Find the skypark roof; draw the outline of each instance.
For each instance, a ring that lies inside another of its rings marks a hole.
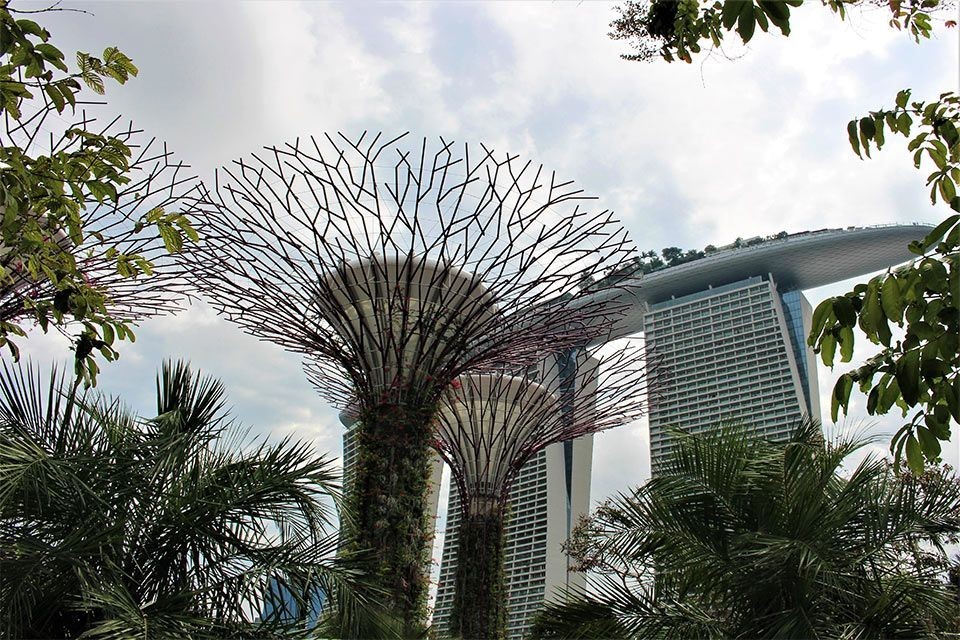
[[[771,239],[752,246],[722,250],[699,259],[637,277],[628,278],[618,283],[621,288],[611,298],[622,302],[626,298],[635,303],[611,338],[643,331],[643,316],[648,305],[754,276],[771,274],[780,291],[814,288],[888,268],[908,261],[914,257],[906,247],[912,241],[922,239],[932,227],[925,224],[914,223],[840,229],[829,229],[793,234],[781,239]],[[606,291],[597,295],[611,295]]]

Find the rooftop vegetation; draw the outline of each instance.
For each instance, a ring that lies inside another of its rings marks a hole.
[[[589,285],[604,286],[616,283],[630,277],[635,277],[644,275],[698,260],[714,253],[758,245],[771,241],[785,239],[793,235],[806,235],[811,232],[805,232],[798,234],[788,234],[785,230],[775,234],[767,236],[758,236],[746,239],[739,237],[732,243],[718,247],[710,243],[701,250],[693,249],[684,250],[678,247],[665,247],[659,253],[655,250],[649,250],[642,252],[637,256],[615,267],[608,269],[603,277],[594,282],[585,279],[584,284]]]

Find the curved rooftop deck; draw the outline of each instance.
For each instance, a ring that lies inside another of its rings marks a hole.
[[[814,288],[888,268],[908,261],[915,257],[906,247],[912,241],[922,239],[933,227],[926,224],[914,223],[828,229],[793,234],[781,239],[768,240],[752,246],[724,249],[696,260],[621,281],[617,289],[597,293],[619,303],[631,301],[629,310],[617,327],[610,339],[642,331],[644,314],[648,305],[689,294],[757,275],[771,274],[781,291]]]

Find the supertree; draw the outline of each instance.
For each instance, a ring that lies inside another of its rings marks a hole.
[[[5,155],[16,158],[38,157],[29,165],[35,179],[48,188],[23,191],[45,206],[66,202],[77,207],[76,216],[39,214],[30,202],[17,204],[19,222],[12,246],[0,241],[0,334],[21,334],[23,321],[33,318],[46,329],[50,323],[64,333],[76,317],[89,329],[77,342],[78,362],[82,359],[82,351],[110,345],[89,331],[97,324],[107,337],[123,331],[118,337],[132,337],[127,324],[147,317],[176,311],[192,287],[172,255],[182,244],[181,226],[188,226],[180,214],[170,210],[187,199],[194,201],[199,184],[185,163],[176,160],[166,146],[118,117],[102,123],[79,107],[72,121],[58,116],[53,109],[45,107],[19,119],[5,119]],[[43,175],[43,166],[58,162],[73,163],[66,174],[73,181],[61,185],[62,200],[56,201],[54,184],[65,179],[57,174]]]
[[[478,152],[442,139],[436,143],[364,134],[353,140],[339,134],[306,139],[255,154],[217,172],[215,183],[191,212],[205,240],[184,253],[204,293],[225,317],[250,333],[307,356],[313,380],[323,396],[339,407],[353,406],[359,422],[357,470],[350,491],[357,522],[351,534],[354,548],[371,552],[368,569],[390,595],[387,604],[411,628],[423,623],[426,599],[424,501],[433,422],[444,390],[462,373],[535,362],[549,353],[605,332],[617,309],[586,296],[588,285],[606,269],[627,260],[634,251],[610,211],[592,208],[582,191],[536,164],[480,146]]]
[[[448,464],[460,494],[461,509],[451,633],[461,638],[505,638],[506,616],[503,564],[504,535],[507,501],[517,475],[525,463],[549,445],[619,426],[639,419],[645,412],[648,384],[654,370],[645,359],[643,345],[635,340],[616,350],[604,348],[592,355],[585,349],[574,349],[547,358],[539,365],[524,369],[461,375],[445,392],[437,418],[435,447]]]

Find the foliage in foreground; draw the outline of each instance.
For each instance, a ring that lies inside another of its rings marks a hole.
[[[903,453],[911,470],[920,474],[926,462],[938,462],[942,444],[951,439],[951,423],[960,425],[960,214],[952,213],[924,237],[908,246],[917,257],[912,263],[872,278],[844,295],[826,299],[816,308],[808,341],[820,354],[823,362],[831,367],[837,358],[844,363],[852,359],[857,328],[881,350],[856,369],[839,377],[832,393],[832,414],[835,421],[841,408],[846,412],[852,390],[856,387],[867,396],[867,410],[872,416],[898,410],[911,419],[897,432],[890,445],[898,464]],[[898,93],[895,109],[877,111],[849,124],[850,143],[856,152],[869,154],[871,143],[878,151],[885,143],[884,130],[910,139],[908,146],[917,169],[930,164],[933,171],[927,178],[932,203],[947,206],[960,213],[956,184],[960,179],[960,96],[945,92],[938,101],[911,101],[908,89]],[[903,331],[903,337],[894,338],[897,328]]]
[[[949,90],[934,100],[912,100],[910,88],[897,92],[894,107],[875,110],[846,124],[851,147],[860,158],[884,147],[888,135],[905,137],[916,169],[933,168],[926,181],[932,203],[953,210],[925,239],[913,242],[909,249],[919,256],[913,264],[860,284],[847,294],[826,300],[817,307],[809,341],[827,366],[851,360],[858,327],[880,350],[859,368],[838,378],[833,391],[833,420],[841,407],[846,411],[852,390],[857,387],[866,395],[869,414],[885,414],[897,407],[906,419],[912,409],[917,410],[890,443],[897,465],[904,454],[911,470],[920,474],[926,461],[937,463],[943,442],[951,440],[951,422],[960,424],[960,304],[955,297],[960,289],[960,209],[960,95]],[[621,56],[626,60],[647,61],[655,59],[691,61],[706,48],[722,51],[724,39],[735,32],[745,46],[757,33],[779,30],[784,37],[791,34],[791,10],[803,4],[801,0],[628,0],[618,7],[619,16],[611,24],[610,38],[628,42],[635,52]],[[822,5],[844,20],[851,7],[876,7],[889,13],[889,26],[908,34],[917,43],[932,36],[937,21],[949,30],[957,27],[955,0],[821,0]],[[905,329],[904,339],[894,340],[892,325]]]
[[[868,456],[848,476],[841,475],[843,461],[868,442],[845,438],[824,444],[818,427],[801,425],[788,443],[775,444],[749,435],[741,428],[724,428],[709,434],[677,434],[677,449],[665,472],[632,493],[614,498],[580,526],[568,549],[582,569],[600,572],[593,592],[548,605],[533,627],[535,638],[897,638],[937,637],[943,631],[959,632],[960,603],[942,579],[946,564],[941,545],[956,541],[960,526],[960,481],[946,470],[931,471],[923,476],[897,475],[885,460]]]
[[[133,61],[115,47],[106,47],[101,58],[77,51],[74,69],[53,42],[49,31],[32,19],[46,10],[12,8],[7,0],[0,1],[0,247],[0,347],[7,347],[16,359],[19,353],[16,342],[34,322],[46,332],[51,325],[62,331],[70,323],[83,327],[75,343],[77,370],[95,384],[97,368],[92,355],[99,351],[108,361],[117,357],[113,339],[134,341],[129,315],[116,311],[115,302],[83,265],[91,260],[115,271],[121,278],[148,278],[154,271],[149,244],[157,240],[171,253],[177,253],[186,241],[198,241],[197,234],[184,216],[157,206],[145,211],[133,211],[130,204],[146,194],[128,192],[136,185],[137,190],[152,190],[139,182],[147,163],[128,135],[97,124],[84,113],[85,89],[102,96],[110,80],[122,85],[139,72]],[[103,211],[118,211],[111,224],[102,223]],[[136,230],[122,233],[117,218]],[[71,125],[60,124],[66,117],[76,120]],[[34,293],[36,283],[50,284]]]
[[[353,595],[360,579],[333,559],[337,534],[329,533],[339,473],[329,459],[318,458],[307,444],[287,441],[274,445],[240,442],[224,409],[224,389],[217,380],[192,374],[186,364],[165,364],[157,383],[157,416],[148,420],[135,415],[115,400],[77,392],[77,385],[55,375],[47,387],[33,371],[4,366],[0,383],[0,636],[14,638],[208,638],[283,635],[301,629],[318,589],[326,601],[336,598],[346,618],[367,606],[363,598]],[[273,584],[281,584],[294,600],[300,615],[281,609],[265,620],[257,619]]]

